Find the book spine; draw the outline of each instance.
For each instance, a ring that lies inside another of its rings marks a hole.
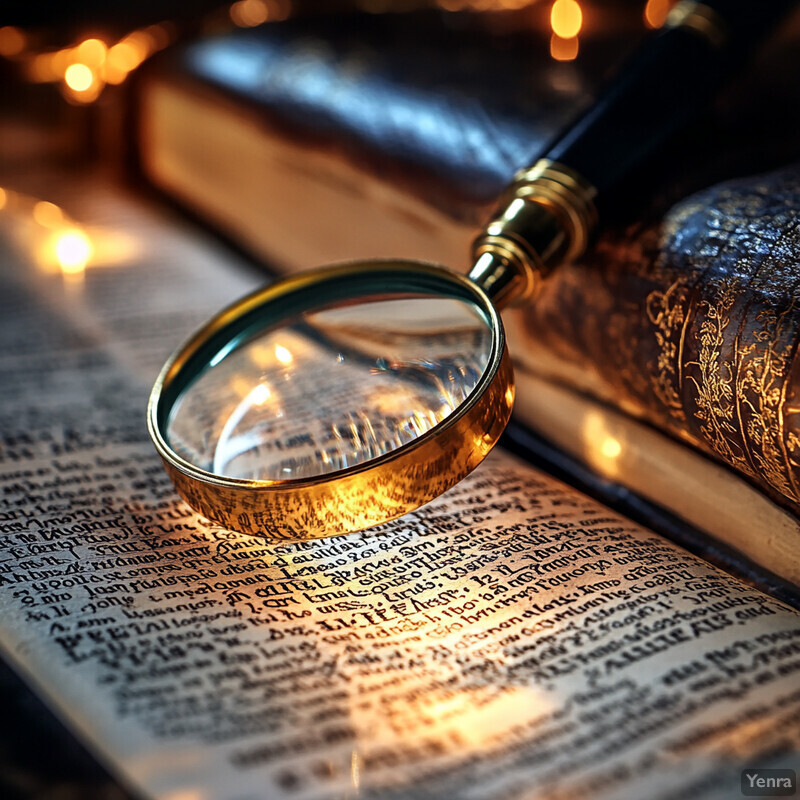
[[[725,183],[691,196],[674,207],[660,224],[607,233],[584,260],[557,270],[534,303],[524,313],[523,339],[515,354],[523,366],[537,371],[537,354],[545,354],[553,377],[606,398],[712,455],[749,477],[771,494],[800,510],[800,367],[797,356],[800,319],[800,166],[767,175]]]

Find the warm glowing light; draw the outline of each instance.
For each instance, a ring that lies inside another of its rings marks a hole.
[[[426,734],[446,735],[455,732],[465,751],[471,751],[477,755],[483,750],[522,726],[529,726],[537,720],[546,720],[553,710],[553,702],[543,690],[530,687],[495,687],[485,686],[466,689],[438,690],[434,689],[419,693],[419,698],[402,707],[395,706],[391,709],[396,715],[403,714],[409,732],[403,736],[409,740],[423,728]],[[493,660],[503,664],[502,648],[498,648],[498,658]],[[488,640],[496,644],[498,636]],[[435,668],[434,663],[429,663],[428,668]],[[376,737],[384,733],[379,728]]]
[[[22,52],[26,45],[26,40],[25,36],[18,28],[11,26],[0,27],[0,55],[7,57],[12,57]]]
[[[256,343],[252,343],[248,348],[248,357],[257,367],[264,368],[272,364],[274,360],[274,351],[268,345]],[[246,395],[249,391],[249,387],[245,393]]]
[[[38,224],[48,228],[55,228],[62,224],[63,220],[63,214],[60,208],[55,204],[45,201],[37,201],[33,208],[33,218]]]
[[[648,0],[644,10],[644,19],[647,26],[654,29],[662,27],[666,20],[669,12],[673,4],[673,0]]]
[[[289,364],[293,361],[293,357],[290,351],[285,347],[281,345],[276,345],[274,350],[276,359],[283,364]]]
[[[76,92],[84,92],[90,89],[94,82],[94,75],[90,67],[81,63],[76,63],[71,65],[65,70],[64,79],[68,87]]]
[[[139,63],[139,54],[135,47],[129,42],[125,41],[121,41],[110,48],[108,55],[109,64],[117,68],[125,71],[129,71],[135,68]]]
[[[360,786],[360,777],[359,756],[357,751],[353,749],[351,756],[351,779],[353,787],[358,790]]]
[[[179,790],[165,796],[164,800],[207,800],[207,795],[203,792],[192,790]]]
[[[251,403],[255,405],[262,405],[272,396],[269,387],[265,384],[259,384],[251,391],[248,398]]]
[[[136,47],[134,43],[126,39],[112,46],[108,52],[106,66],[105,77],[108,83],[118,84],[125,80],[129,72],[136,68],[146,56]]]
[[[551,57],[558,61],[569,61],[573,60],[577,57],[579,50],[579,46],[578,37],[569,38],[565,39],[553,33],[550,42],[550,51]]]
[[[579,3],[575,0],[555,0],[551,10],[551,26],[554,34],[563,39],[572,39],[578,35],[582,26],[582,12]]]
[[[248,396],[252,388],[251,381],[241,376],[237,376],[231,379],[231,388],[236,395],[240,398],[244,398]]]
[[[77,60],[74,57],[74,52],[72,48],[65,48],[49,54],[51,69],[54,75],[53,80],[58,80],[63,76],[69,66]]]
[[[105,42],[98,38],[87,38],[76,46],[37,55],[27,60],[26,69],[29,80],[36,82],[50,82],[64,80],[62,90],[68,99],[88,104],[97,98],[107,83],[114,84],[122,83],[129,73],[153,53],[168,45],[173,36],[170,23],[165,22],[134,31],[109,48]],[[7,29],[0,28],[0,46],[2,46],[2,32]]]
[[[585,446],[585,456],[592,467],[601,474],[607,477],[617,477],[619,470],[619,458],[622,454],[626,440],[610,428],[609,421],[602,413],[592,411],[586,414],[581,427]]]
[[[90,239],[83,231],[75,228],[66,230],[58,235],[55,245],[55,252],[58,263],[64,273],[69,274],[75,274],[83,272],[92,255],[92,245]]]
[[[130,47],[136,55],[137,65],[147,58],[156,48],[156,42],[154,36],[145,29],[130,33],[120,41]]]
[[[133,236],[127,231],[110,228],[87,229],[87,234],[90,238],[92,249],[91,259],[93,268],[98,266],[109,267],[119,265],[130,265],[135,259],[140,258],[145,245],[141,237]]]
[[[44,53],[36,56],[28,62],[27,69],[28,78],[34,82],[46,82],[56,80],[60,78],[60,74],[56,72],[53,53]]]
[[[505,394],[505,398],[508,405],[512,405],[514,401],[514,386],[509,386],[506,390]]]
[[[0,210],[4,208],[6,204],[8,199],[7,192],[2,188],[0,188]]]
[[[535,0],[437,0],[437,6],[443,10],[448,11],[462,11],[469,10],[481,12],[490,11],[518,10],[537,1]],[[380,3],[373,3],[373,10],[377,12],[381,11]]]
[[[166,47],[171,42],[171,35],[166,22],[149,26],[143,30],[152,38],[153,50],[160,50]]]
[[[621,454],[622,446],[618,440],[608,435],[603,441],[599,449],[604,457],[611,459],[617,458]]]
[[[119,84],[123,82],[129,73],[135,69],[151,55],[169,44],[172,36],[167,23],[163,23],[132,32],[119,41],[108,50],[104,68],[104,77],[107,83],[114,84]]]
[[[95,38],[90,38],[81,43],[75,50],[74,54],[76,61],[85,64],[91,68],[100,68],[106,60],[108,49],[104,42]]]
[[[269,14],[269,9],[265,0],[238,0],[230,6],[229,13],[232,21],[237,25],[243,27],[254,27],[262,24],[267,21]]]

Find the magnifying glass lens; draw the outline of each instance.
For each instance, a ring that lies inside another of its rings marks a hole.
[[[148,428],[177,491],[193,508],[228,528],[276,539],[308,539],[361,530],[407,513],[451,488],[486,457],[507,424],[513,403],[513,376],[500,317],[486,294],[469,279],[433,265],[409,261],[353,262],[303,273],[253,293],[218,314],[170,358],[155,383],[148,408]]]
[[[377,298],[364,298],[296,315],[215,359],[180,395],[167,421],[167,439],[175,451],[188,462],[215,475],[238,479],[276,481],[315,477],[360,464],[406,445],[444,420],[469,397],[488,365],[492,342],[491,329],[472,303],[446,298],[387,295]]]

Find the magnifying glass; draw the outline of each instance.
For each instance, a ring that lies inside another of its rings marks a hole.
[[[490,452],[510,419],[514,398],[513,371],[498,307],[533,299],[542,280],[559,264],[581,256],[596,228],[603,199],[707,99],[724,63],[731,23],[708,5],[683,3],[591,110],[569,129],[534,166],[518,174],[473,246],[473,267],[467,277],[436,265],[399,259],[346,263],[305,272],[255,292],[216,315],[167,361],[153,388],[148,407],[148,430],[179,494],[201,514],[233,530],[288,540],[312,539],[361,530],[405,514],[440,495],[472,471]]]

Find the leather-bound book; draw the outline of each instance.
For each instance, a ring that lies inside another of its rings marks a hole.
[[[800,375],[796,352],[800,329],[800,168],[785,165],[799,154],[800,89],[793,85],[798,59],[796,18],[769,40],[710,108],[623,189],[638,203],[618,202],[621,211],[581,261],[555,271],[532,304],[504,313],[517,375],[517,419],[562,454],[623,502],[651,504],[709,539],[706,546],[724,559],[741,557],[792,583],[800,584]],[[350,16],[282,23],[197,42],[152,64],[140,81],[138,95],[139,155],[146,178],[240,245],[280,270],[292,271],[343,259],[393,256],[429,260],[467,271],[469,247],[503,188],[597,92],[605,77],[645,34],[637,13],[608,15],[588,6],[577,59],[564,62],[551,57],[546,16],[505,17],[506,29],[487,29],[459,15]],[[657,187],[643,196],[639,182]]]
[[[549,52],[549,35],[528,9],[524,28],[508,19],[505,29],[494,33],[480,24],[481,16],[422,13],[395,15],[343,15],[283,22],[200,41],[154,62],[140,77],[138,139],[145,175],[233,238],[280,269],[292,270],[338,259],[387,255],[414,257],[466,269],[467,245],[516,170],[528,164],[558,131],[590,103],[604,76],[638,42],[644,31],[638,17],[606,32],[603,28],[583,46],[580,63],[554,61]]]

